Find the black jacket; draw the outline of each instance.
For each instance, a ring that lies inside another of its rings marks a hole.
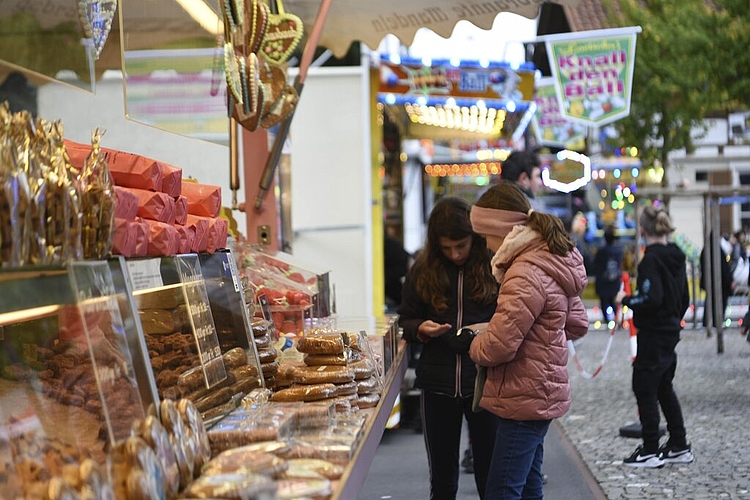
[[[653,244],[646,247],[643,258],[637,268],[637,290],[634,296],[624,298],[622,303],[633,310],[633,321],[639,332],[639,343],[642,332],[670,337],[676,341],[682,328],[681,322],[689,305],[689,296],[686,272],[686,256],[673,242],[666,245]]]
[[[621,285],[622,264],[624,256],[623,248],[613,243],[602,246],[596,253],[593,263],[593,269],[596,280],[595,285],[596,293],[600,296],[609,296],[613,297],[619,292]],[[610,259],[617,263],[617,279],[614,281],[607,279],[610,273],[607,268]]]
[[[458,328],[476,323],[488,322],[494,313],[496,306],[495,298],[486,304],[478,304],[469,298],[468,287],[464,285],[464,269],[447,262],[446,266],[451,286],[445,291],[448,304],[447,310],[440,315],[428,304],[421,299],[412,287],[411,272],[407,275],[403,290],[403,299],[398,311],[399,323],[403,330],[403,337],[407,342],[423,344],[423,348],[416,370],[415,387],[453,397],[472,397],[473,392],[476,369],[467,352],[458,354],[450,348],[446,339],[457,332]],[[454,327],[442,336],[423,343],[417,336],[417,331],[420,324],[427,320],[450,324]]]

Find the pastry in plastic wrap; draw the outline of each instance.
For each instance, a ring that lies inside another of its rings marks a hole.
[[[301,384],[316,384],[329,382],[332,383],[343,383],[353,381],[355,376],[353,371],[346,366],[334,365],[327,366],[324,365],[320,366],[305,366],[293,368],[290,375],[293,382]]]
[[[220,186],[210,185],[186,181],[183,180],[181,194],[187,197],[188,203],[188,213],[194,215],[206,217],[217,217],[220,211],[222,198]]]
[[[358,392],[358,387],[356,381],[351,381],[346,383],[339,383],[335,384],[337,389],[336,397],[345,396],[356,395]]]
[[[162,467],[155,453],[141,437],[132,436],[117,443],[111,453],[112,459],[112,473],[114,490],[117,498],[139,499],[166,499],[165,477]]]
[[[370,408],[376,406],[380,400],[380,394],[376,393],[369,393],[367,394],[359,395],[358,398],[358,403],[357,403],[360,408]]]
[[[210,444],[202,416],[192,401],[182,398],[177,404],[178,409],[188,429],[196,440],[198,445],[198,459],[196,459],[196,467],[199,471],[201,466],[211,459],[211,451]]]
[[[300,458],[298,459],[287,459],[287,469],[282,473],[282,477],[286,479],[298,478],[301,479],[324,479],[333,480],[340,479],[345,469],[341,466],[325,460],[309,458]]]
[[[337,333],[328,334],[310,335],[302,337],[297,340],[297,351],[308,354],[339,354],[344,353],[344,342],[341,334]]]
[[[85,459],[80,465],[79,470],[80,484],[79,491],[81,500],[115,500],[114,490],[108,476],[106,469],[91,459]]]
[[[161,464],[164,473],[166,490],[168,498],[174,498],[178,493],[180,485],[180,472],[168,432],[155,416],[151,415],[144,420],[139,420],[134,423],[133,434],[142,438],[154,451]]]
[[[356,380],[357,389],[357,393],[361,395],[375,392],[379,392],[381,389],[379,380],[377,376],[373,375],[370,377],[358,380]]]
[[[274,481],[269,477],[257,474],[222,474],[218,475],[208,475],[202,476],[189,485],[182,494],[182,498],[236,500],[276,500],[278,487]]]
[[[163,399],[160,404],[160,418],[161,422],[170,434],[170,439],[172,443],[180,472],[180,484],[182,488],[193,478],[194,472],[195,456],[194,456],[196,448],[191,440],[186,426],[177,408],[175,401],[168,399]]]
[[[289,451],[290,447],[288,443],[283,441],[263,441],[256,443],[250,444],[243,447],[249,451],[253,451],[263,453],[268,453],[276,455],[282,455]]]
[[[348,365],[348,357],[346,353],[342,353],[340,354],[305,354],[303,359],[305,364],[309,366],[334,365]]]
[[[361,360],[349,363],[348,368],[352,370],[354,374],[356,380],[360,380],[368,378],[376,374],[376,369],[374,361],[369,358],[363,358]]]
[[[287,464],[285,460],[271,453],[265,453],[248,449],[245,447],[240,447],[228,450],[219,454],[208,462],[203,470],[203,474],[212,474],[241,473],[262,474],[271,477],[276,477],[287,469]]]
[[[329,480],[325,479],[305,478],[291,478],[278,481],[278,485],[277,500],[294,500],[302,498],[312,500],[327,500],[332,494],[332,486]]]
[[[323,383],[317,384],[305,385],[301,384],[282,389],[276,392],[271,396],[271,400],[281,402],[306,401],[316,401],[333,397],[336,395],[336,386],[332,383]]]

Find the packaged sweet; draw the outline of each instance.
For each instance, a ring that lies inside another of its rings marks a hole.
[[[330,383],[315,384],[305,385],[301,384],[282,389],[274,393],[271,398],[272,401],[282,402],[297,401],[316,401],[333,397],[336,395],[336,388],[334,384]]]
[[[310,335],[302,337],[297,340],[297,350],[303,353],[312,354],[339,354],[344,353],[344,343],[341,334],[337,333],[330,334]]]
[[[135,154],[111,149],[103,148],[104,153],[113,179],[116,185],[158,191],[162,191],[163,181],[162,165],[155,160]],[[65,144],[71,163],[79,168],[91,150],[90,146],[65,139]]]
[[[197,407],[193,402],[188,399],[183,398],[177,402],[177,407],[191,437],[195,442],[196,446],[195,467],[195,471],[200,471],[203,466],[211,459],[211,451],[207,433],[202,416]]]
[[[115,212],[115,217],[132,221],[136,218],[138,211],[138,198],[126,188],[119,186],[114,186],[114,190],[117,201]]]
[[[333,383],[343,383],[353,381],[355,376],[353,371],[346,366],[334,365],[323,365],[319,366],[311,366],[295,367],[291,372],[291,378],[293,382],[301,384],[314,384],[330,382]]]
[[[227,239],[228,223],[224,218],[209,218],[209,236],[207,246],[207,251],[211,253],[215,252],[218,248],[225,248]]]
[[[137,229],[137,224],[132,221],[119,218],[115,218],[114,225],[114,234],[112,244],[112,253],[118,255],[122,255],[126,257],[133,257],[136,252],[136,247],[138,234]]]
[[[175,217],[175,200],[170,196],[161,192],[157,192],[135,188],[122,188],[127,190],[137,198],[138,202],[138,206],[137,215],[143,218],[172,224]]]
[[[113,188],[113,184],[105,157],[100,145],[103,130],[95,129],[92,133],[91,141],[92,145],[91,151],[84,161],[78,180],[81,191],[82,238],[83,254],[84,258],[101,259],[108,257],[112,246],[113,221],[116,209],[116,199]]]
[[[271,477],[276,477],[285,471],[287,467],[286,461],[273,454],[261,452],[243,447],[239,447],[233,449],[227,450],[217,455],[207,463],[203,472],[205,474],[248,473],[265,475]]]
[[[188,213],[195,215],[207,217],[218,217],[221,206],[221,187],[182,180],[182,195],[186,196],[188,203]]]
[[[175,227],[169,224],[153,220],[143,219],[148,225],[149,230],[147,255],[152,256],[168,256],[177,254],[180,246],[180,238],[179,233]]]
[[[173,498],[177,495],[180,485],[180,471],[170,439],[169,434],[165,428],[155,416],[151,415],[144,420],[137,420],[133,426],[133,433],[143,439],[154,451],[162,466],[165,477],[165,484],[168,498]]]
[[[190,252],[192,247],[194,243],[195,235],[195,231],[194,227],[192,227],[181,225],[175,225],[174,227],[176,228],[180,236],[180,241],[179,248],[178,252],[182,254]]]
[[[189,485],[182,494],[183,498],[241,500],[276,500],[278,487],[274,481],[269,477],[257,474],[221,474],[202,476]]]
[[[175,210],[174,223],[180,225],[184,225],[187,221],[188,209],[187,202],[187,198],[183,195],[174,198],[175,206]]]
[[[162,162],[159,162],[161,166],[163,179],[162,187],[162,191],[173,198],[177,198],[181,195],[182,183],[182,169],[178,167]]]
[[[332,489],[330,481],[326,479],[306,478],[291,478],[277,481],[278,487],[277,500],[291,500],[303,498],[314,500],[324,500],[329,498],[332,494]]]
[[[342,353],[338,354],[304,354],[304,363],[309,366],[334,365],[347,365],[348,361],[348,357],[346,353]]]
[[[208,218],[188,214],[185,226],[190,227],[194,230],[195,235],[191,249],[191,252],[202,252],[206,250],[208,246],[209,229],[210,225]]]
[[[324,479],[333,480],[340,479],[345,469],[341,466],[325,460],[310,458],[299,458],[297,459],[287,459],[287,469],[282,473],[282,477],[286,479]]]
[[[149,241],[150,228],[147,222],[143,219],[137,217],[134,223],[136,227],[136,241],[135,256],[142,257],[148,255]]]

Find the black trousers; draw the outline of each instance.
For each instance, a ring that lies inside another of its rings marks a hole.
[[[485,410],[475,413],[471,409],[472,397],[456,398],[423,390],[421,400],[422,422],[430,475],[430,500],[455,500],[458,490],[460,451],[460,446],[463,418],[467,420],[474,461],[474,478],[480,499],[484,498],[486,484],[494,446],[494,440],[499,420],[497,416]]]
[[[638,339],[638,353],[633,366],[632,387],[637,401],[642,431],[643,446],[646,453],[651,453],[657,451],[659,444],[659,438],[660,406],[666,420],[670,440],[675,446],[680,447],[686,446],[686,433],[681,406],[673,387],[673,382],[677,364],[677,356],[674,350],[674,346],[663,345],[644,335],[639,332]]]

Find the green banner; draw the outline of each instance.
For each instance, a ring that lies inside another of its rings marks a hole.
[[[631,97],[636,38],[639,27],[608,30],[600,30],[547,36],[545,40],[561,113],[568,120],[588,125],[599,126],[615,121],[629,114]]]
[[[536,109],[533,119],[533,129],[538,143],[547,146],[575,149],[572,145],[581,143],[587,133],[587,127],[582,124],[570,121],[561,114],[553,78],[544,78],[537,81],[534,98]]]

